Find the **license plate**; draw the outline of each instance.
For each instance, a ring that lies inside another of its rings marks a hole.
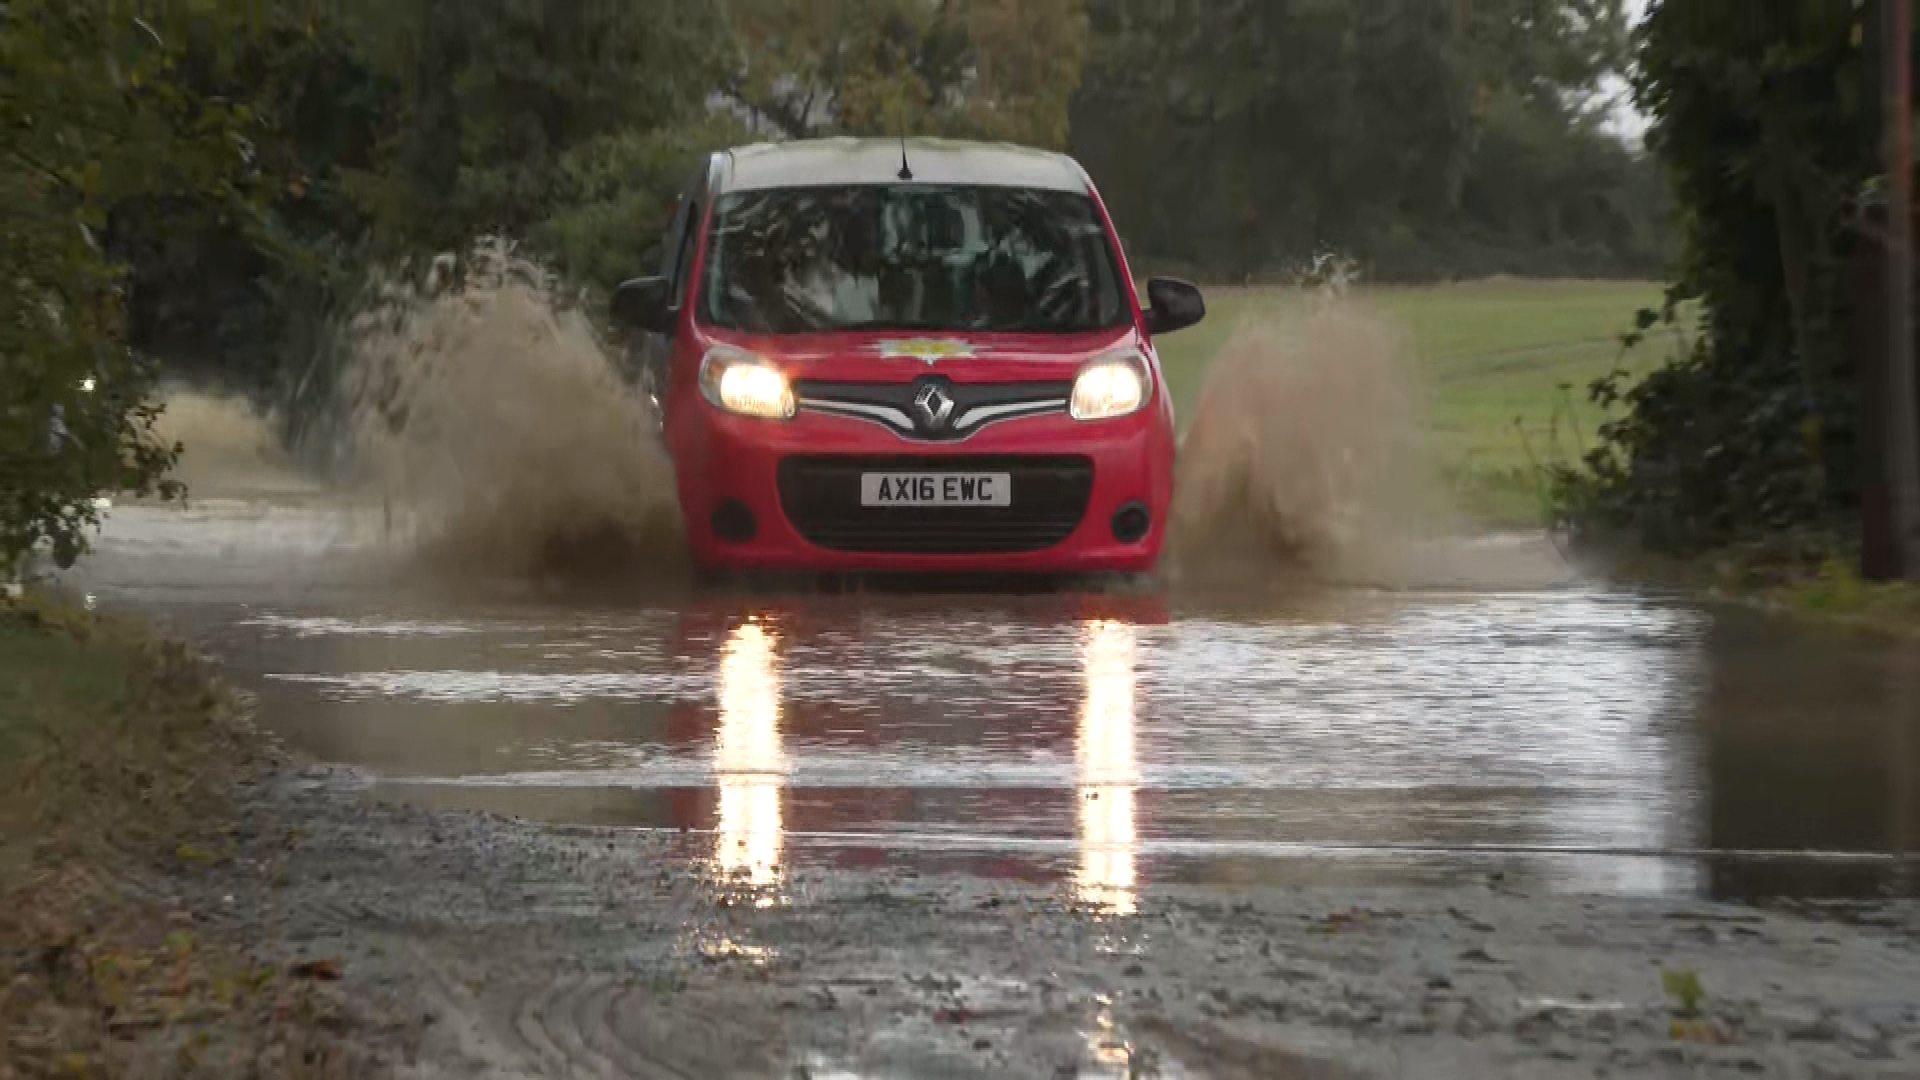
[[[1011,506],[1010,473],[914,472],[884,472],[861,474],[861,506]]]

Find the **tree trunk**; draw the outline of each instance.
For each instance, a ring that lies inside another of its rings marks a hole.
[[[1910,581],[1920,581],[1920,409],[1920,383],[1915,374],[1912,137],[1912,29],[1910,0],[1883,0],[1885,77],[1884,112],[1888,215],[1886,267],[1887,337],[1884,353],[1887,382],[1882,407],[1887,410],[1885,455],[1892,521],[1900,560],[1899,574]]]
[[[1782,152],[1774,150],[1774,164],[1769,166],[1763,183],[1772,206],[1776,230],[1776,239],[1800,377],[1802,404],[1816,426],[1811,428],[1802,448],[1808,460],[1816,467],[1823,485],[1831,486],[1822,427],[1825,375],[1812,327],[1809,300],[1812,258],[1809,239],[1819,227],[1806,209],[1790,178]]]
[[[1884,209],[1876,206],[1862,215],[1859,225],[1863,236],[1847,266],[1847,292],[1850,297],[1850,348],[1854,361],[1860,440],[1858,449],[1861,539],[1860,573],[1866,580],[1881,581],[1899,577],[1900,557],[1891,508],[1891,496],[1887,474],[1887,396],[1885,247],[1881,240],[1885,227]]]

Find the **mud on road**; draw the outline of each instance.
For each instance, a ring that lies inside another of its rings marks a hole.
[[[1920,914],[1906,901],[1819,910],[1814,916],[1684,899],[1552,895],[1486,879],[1445,889],[1169,887],[1150,891],[1124,916],[1051,887],[905,869],[802,868],[774,887],[711,872],[702,836],[593,827],[562,828],[368,799],[358,773],[315,767],[275,775],[251,793],[228,868],[201,883],[214,909],[284,955],[336,965],[372,1039],[400,1075],[446,1077],[591,1076],[684,1077],[1257,1077],[1916,1076],[1920,1062]],[[1663,972],[1698,980],[1697,1002],[1663,989]]]

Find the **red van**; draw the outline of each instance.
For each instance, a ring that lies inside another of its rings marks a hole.
[[[693,555],[704,570],[1098,573],[1151,570],[1162,546],[1172,483],[1175,424],[1152,338],[1197,323],[1205,305],[1193,284],[1155,278],[1143,308],[1107,213],[1084,169],[1067,156],[1011,146],[928,139],[824,139],[749,146],[711,155],[683,196],[656,275],[622,283],[612,300],[614,318],[640,335],[640,380],[657,405]]]

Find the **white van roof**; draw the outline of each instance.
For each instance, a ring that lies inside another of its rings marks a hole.
[[[1088,194],[1092,187],[1083,167],[1066,155],[1004,143],[989,143],[933,138],[853,138],[847,137],[758,144],[735,148],[717,156],[713,187],[715,193],[793,187],[898,184],[906,181],[901,176],[903,154],[913,183],[1031,188]]]

